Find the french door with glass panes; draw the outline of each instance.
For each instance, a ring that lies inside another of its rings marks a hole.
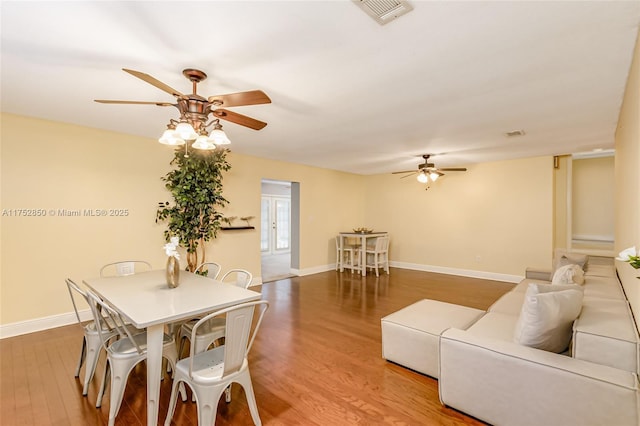
[[[290,252],[290,247],[291,203],[290,198],[271,196],[262,196],[261,213],[261,250],[262,254],[272,254]]]

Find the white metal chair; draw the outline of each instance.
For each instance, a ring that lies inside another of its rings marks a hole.
[[[146,332],[140,332],[134,335],[127,327],[121,316],[111,307],[94,294],[89,291],[87,293],[95,323],[103,326],[97,327],[101,342],[107,353],[107,362],[96,404],[97,408],[101,407],[103,397],[106,387],[108,377],[110,374],[111,393],[110,397],[109,418],[108,422],[109,426],[113,426],[121,404],[128,377],[132,369],[139,363],[146,359],[147,355]],[[163,337],[163,357],[166,357],[174,372],[177,358],[177,354],[174,339],[166,333]],[[118,340],[111,342],[109,334],[100,330],[113,330],[120,336]]]
[[[230,403],[230,388],[232,383],[239,383],[244,389],[252,419],[255,425],[261,425],[250,374],[247,357],[268,306],[268,302],[264,300],[237,305],[209,314],[194,324],[191,337],[194,341],[200,328],[220,316],[226,316],[225,331],[225,344],[200,353],[195,353],[195,346],[191,347],[189,357],[179,361],[176,366],[175,373],[165,426],[170,426],[177,402],[177,394],[181,383],[186,383],[192,390],[197,404],[198,426],[209,426],[215,424],[218,402],[223,392],[226,392],[226,401]],[[256,325],[252,328],[255,307],[259,310]]]
[[[83,290],[74,282],[67,277],[66,283],[73,306],[78,322],[83,328],[84,334],[80,357],[74,376],[78,379],[83,362],[85,365],[85,375],[83,383],[83,396],[87,396],[89,384],[93,377],[102,348],[102,341],[94,321],[83,324],[79,314],[74,294],[80,295],[85,302],[90,305],[87,293]],[[110,340],[118,334],[115,330],[104,329],[103,333],[105,340]]]
[[[379,268],[383,267],[386,273],[389,274],[389,262],[388,257],[389,237],[387,236],[376,237],[375,247],[371,248],[367,248],[365,252],[366,260],[366,268],[375,269],[376,276],[379,276]]]
[[[196,268],[195,272],[205,276],[213,279],[217,279],[221,271],[221,265],[215,262],[205,262],[200,265]]]
[[[231,269],[225,273],[224,273],[220,281],[231,283],[237,286],[245,289],[249,287],[252,281],[252,275],[249,271],[242,269]]]
[[[217,279],[221,271],[221,265],[215,262],[204,262],[196,268],[195,272],[212,279]],[[179,322],[168,324],[168,330],[169,334],[176,336],[176,340],[179,344],[183,338],[179,334],[182,325],[189,321],[183,321]],[[179,356],[182,354],[179,352]],[[198,318],[194,319],[197,320]]]
[[[133,275],[133,274],[145,271],[151,270],[152,268],[150,263],[146,261],[134,260],[129,260],[125,261],[122,261],[110,263],[103,266],[100,270],[100,277]]]
[[[195,341],[191,339],[193,328],[198,320],[192,320],[183,324],[181,327],[178,339],[179,345],[179,355],[181,356],[184,349],[185,339],[189,339],[192,346],[195,347],[195,353],[199,353],[204,351],[217,340],[225,337],[225,318],[215,318],[199,328]],[[221,280],[245,289],[248,288],[252,281],[252,275],[249,271],[242,269],[231,269],[224,274]]]

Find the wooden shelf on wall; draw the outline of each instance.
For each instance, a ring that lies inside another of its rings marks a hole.
[[[253,226],[235,226],[231,227],[222,227],[219,229],[224,230],[242,230],[255,229],[255,227]]]

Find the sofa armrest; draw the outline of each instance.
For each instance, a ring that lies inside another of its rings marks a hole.
[[[546,425],[612,425],[638,425],[638,377],[633,373],[508,342],[477,336],[467,331],[449,328],[441,335],[440,348],[439,392],[442,403],[469,414],[491,424]]]
[[[529,279],[547,281],[552,281],[552,271],[549,269],[535,268],[527,267],[525,273],[525,278]]]

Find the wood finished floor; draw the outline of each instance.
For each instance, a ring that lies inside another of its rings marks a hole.
[[[384,360],[381,356],[380,318],[420,299],[429,298],[484,309],[511,288],[513,284],[391,268],[391,275],[368,275],[365,279],[349,273],[328,272],[267,283],[262,286],[263,298],[270,301],[270,307],[249,358],[254,388],[262,423],[268,425],[480,425],[479,421],[441,405],[438,398],[437,381]],[[108,423],[108,392],[101,410],[94,407],[100,378],[94,377],[87,397],[81,397],[81,381],[73,377],[80,348],[82,332],[78,324],[0,340],[0,425],[102,425]],[[135,368],[129,379],[116,425],[146,425],[146,372],[143,364]],[[216,421],[217,425],[252,425],[243,389],[235,385],[231,404],[220,401]],[[179,402],[172,425],[197,425],[196,404]],[[166,376],[161,386],[159,425],[164,423],[172,381]],[[102,357],[97,371],[105,365]],[[67,291],[61,282],[60,291]]]

